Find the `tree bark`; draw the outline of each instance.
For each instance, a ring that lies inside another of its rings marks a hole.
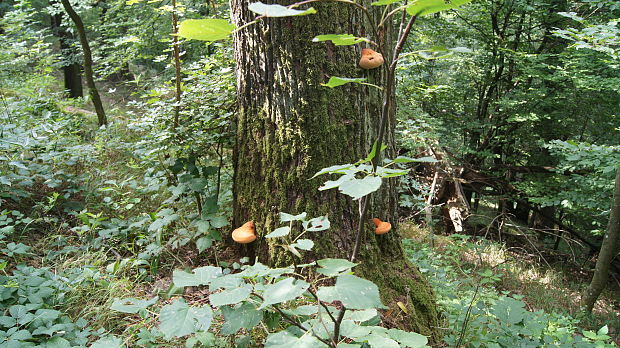
[[[310,218],[329,214],[330,230],[303,236],[314,240],[315,247],[308,257],[316,260],[327,257],[350,258],[358,226],[359,204],[334,190],[317,191],[327,177],[310,178],[321,169],[336,164],[353,163],[367,155],[378,132],[381,111],[382,93],[374,87],[352,84],[332,89],[321,86],[331,76],[368,78],[368,82],[381,84],[385,69],[363,70],[357,67],[361,48],[354,46],[335,46],[330,43],[313,43],[312,38],[319,34],[346,33],[369,37],[393,47],[390,30],[384,31],[381,38],[373,37],[362,13],[354,7],[339,3],[313,3],[318,14],[302,17],[268,18],[235,34],[235,56],[237,63],[239,106],[234,156],[234,225],[238,226],[249,220],[254,220],[259,237],[248,252],[261,262],[273,265],[292,264],[293,256],[277,245],[278,241],[261,238],[280,225],[278,212],[297,214],[305,211]],[[438,341],[438,325],[437,310],[432,289],[416,268],[407,261],[400,243],[396,221],[397,199],[394,180],[384,180],[381,190],[373,195],[368,216],[390,221],[394,227],[390,233],[378,236],[373,233],[374,227],[370,221],[361,221],[366,225],[357,259],[361,264],[356,271],[380,287],[386,304],[405,303],[411,308],[409,321],[405,326]],[[257,16],[247,10],[247,0],[231,0],[234,22],[239,27],[253,20]],[[394,155],[394,118],[388,120],[384,144],[388,144],[387,157]]]
[[[614,196],[607,230],[600,249],[593,277],[591,283],[584,292],[582,296],[581,305],[584,311],[591,312],[594,305],[603,290],[606,286],[609,274],[610,267],[613,260],[617,255],[620,248],[620,166],[616,172]]]
[[[84,57],[84,72],[90,96],[92,100],[98,120],[99,126],[107,125],[107,118],[102,104],[101,99],[95,84],[94,79],[92,55],[82,19],[75,11],[68,0],[61,0],[62,5],[69,16],[74,23],[80,40]]]
[[[52,16],[51,20],[52,26],[52,31],[58,39],[61,53],[65,62],[62,68],[64,79],[64,88],[69,94],[69,98],[79,98],[83,97],[82,77],[80,64],[76,63],[75,60],[78,53],[72,45],[72,35],[61,25],[62,21],[62,14],[59,13]]]

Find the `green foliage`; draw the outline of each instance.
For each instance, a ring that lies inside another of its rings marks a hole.
[[[71,290],[70,281],[64,277],[55,274],[45,268],[35,268],[27,266],[17,266],[11,275],[0,275],[0,309],[3,313],[0,317],[0,345],[7,347],[34,347],[38,345],[65,347],[73,347],[84,346],[92,336],[97,336],[97,334],[87,327],[89,322],[83,318],[73,321],[68,315],[57,309],[61,307],[66,300],[65,298]]]
[[[357,44],[361,42],[369,42],[369,40],[365,38],[355,36],[351,34],[326,34],[324,35],[319,35],[312,39],[313,42],[318,42],[331,41],[335,46],[352,45]],[[330,87],[335,87],[334,83],[342,81],[332,81],[333,76],[328,83],[324,85]]]
[[[441,252],[434,250],[427,245],[405,240],[408,254],[412,259],[429,278],[437,294],[447,320],[447,325],[450,329],[445,333],[444,340],[447,345],[453,346],[460,342],[467,347],[516,347],[525,346],[548,347],[616,347],[614,343],[610,342],[603,327],[597,334],[589,331],[580,332],[577,328],[578,320],[566,315],[527,310],[522,296],[499,291],[485,286],[497,282],[499,274],[489,269],[475,272],[471,264],[463,263],[458,255],[463,252],[480,252],[478,243],[468,241],[468,236],[454,235],[450,238],[456,242],[447,244]]]
[[[408,14],[415,16],[423,16],[458,7],[468,3],[472,0],[452,0],[448,1],[440,0],[418,0],[407,6],[406,10]]]
[[[222,19],[189,19],[182,22],[179,27],[179,36],[188,39],[207,41],[216,41],[228,38],[235,28],[236,27],[227,21]]]

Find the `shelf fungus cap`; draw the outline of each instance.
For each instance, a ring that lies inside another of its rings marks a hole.
[[[379,53],[373,50],[368,48],[363,48],[361,54],[361,58],[359,64],[360,67],[364,69],[374,69],[380,66],[384,63],[384,59],[381,53]]]
[[[377,218],[373,218],[373,223],[376,225],[375,234],[379,235],[384,234],[390,231],[391,229],[391,223],[387,222],[384,222]]]
[[[253,242],[257,238],[255,232],[255,227],[253,221],[248,221],[243,225],[232,232],[232,239],[236,242],[241,244],[245,244]]]

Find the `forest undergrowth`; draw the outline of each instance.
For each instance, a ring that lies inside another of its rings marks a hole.
[[[0,307],[4,313],[0,318],[0,347],[67,347],[91,344],[95,347],[127,346],[131,347],[186,346],[251,347],[264,340],[268,327],[225,331],[223,318],[214,318],[215,329],[193,335],[186,341],[167,338],[157,317],[159,310],[181,295],[188,303],[203,304],[208,293],[205,289],[175,287],[171,271],[210,265],[239,270],[247,260],[234,260],[235,251],[220,237],[230,229],[230,173],[228,168],[212,169],[218,163],[174,160],[162,147],[158,137],[163,125],[139,106],[110,108],[113,121],[108,127],[97,128],[92,114],[82,111],[89,108],[81,103],[60,101],[52,90],[14,90],[3,88],[1,92],[0,135],[0,267]],[[530,347],[537,346],[612,347],[618,338],[619,327],[617,286],[604,294],[591,317],[579,317],[577,309],[579,289],[584,283],[572,275],[574,268],[559,269],[533,264],[528,254],[515,252],[504,245],[461,234],[434,236],[431,248],[429,231],[409,221],[401,229],[408,255],[431,281],[441,305],[444,345],[452,347]],[[196,212],[196,199],[202,191],[218,189],[220,200],[212,207],[202,201],[201,212]],[[409,315],[404,311],[381,313],[385,320]]]

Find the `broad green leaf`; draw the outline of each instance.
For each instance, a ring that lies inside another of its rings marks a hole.
[[[243,280],[239,274],[229,274],[224,276],[217,278],[211,281],[209,285],[209,291],[213,292],[221,288],[236,288],[242,284]]]
[[[377,176],[381,177],[382,178],[388,178],[405,175],[410,171],[407,169],[394,169],[382,167],[377,167]]]
[[[381,0],[373,2],[372,1],[371,5],[376,6],[388,5],[393,3],[401,1],[402,0]]]
[[[355,166],[351,164],[345,164],[343,165],[336,165],[324,168],[315,174],[314,174],[312,178],[314,178],[320,175],[326,174],[329,173],[333,173],[346,174],[348,170]]]
[[[369,327],[360,325],[350,320],[343,320],[341,328],[341,332],[343,336],[355,339],[369,335],[371,333],[371,329]]]
[[[252,286],[246,284],[244,286],[232,289],[227,289],[218,293],[214,293],[209,296],[209,300],[212,305],[216,307],[227,305],[236,304],[248,298],[253,290]]]
[[[221,228],[228,225],[228,221],[226,217],[222,216],[215,216],[210,218],[209,218],[211,225],[214,228]]]
[[[367,341],[371,348],[400,348],[401,346],[395,341],[390,338],[386,337],[384,337],[375,332],[374,332],[369,335],[365,337]]]
[[[300,16],[307,15],[316,13],[315,9],[311,7],[305,10],[298,10],[286,7],[281,5],[275,4],[265,4],[261,2],[256,2],[248,5],[249,10],[263,16],[270,17],[277,17]]]
[[[517,324],[521,322],[525,317],[527,311],[523,308],[525,304],[521,301],[514,299],[510,297],[501,297],[495,304],[491,312],[494,315],[501,321],[508,324]]]
[[[433,163],[438,162],[435,158],[428,156],[429,157],[414,158],[403,156],[398,156],[398,157],[391,161],[389,162],[394,163],[405,163],[418,162],[422,162]]]
[[[321,274],[328,276],[335,276],[340,274],[344,272],[350,272],[351,268],[357,265],[357,264],[344,259],[322,259],[317,261],[317,263],[320,267],[316,271]]]
[[[235,26],[227,21],[222,19],[189,19],[181,22],[179,26],[179,30],[178,35],[184,38],[205,41],[216,41],[225,39],[229,37],[235,28]]]
[[[455,8],[470,2],[472,0],[417,0],[408,5],[406,10],[409,15],[416,16],[422,16],[446,10]]]
[[[377,316],[378,314],[377,310],[373,308],[370,309],[354,311],[348,311],[346,316],[344,317],[346,318],[353,321],[362,322],[369,320]]]
[[[143,310],[157,302],[158,297],[156,296],[149,300],[143,300],[134,298],[116,299],[114,301],[110,308],[117,311],[124,313],[137,313],[141,310]]]
[[[331,88],[337,87],[349,83],[362,83],[366,81],[368,79],[364,78],[354,78],[336,77],[332,76],[327,83],[321,84],[323,86]],[[318,173],[314,176],[319,175]]]
[[[124,341],[120,338],[113,335],[110,335],[103,337],[93,343],[90,347],[91,348],[116,348],[125,347]]]
[[[326,190],[338,187],[343,183],[350,180],[354,179],[355,174],[351,173],[352,174],[346,174],[341,176],[336,180],[331,181],[327,181],[320,187],[319,188],[320,191]]]
[[[356,44],[360,42],[369,42],[369,40],[365,38],[360,37],[356,37],[351,34],[327,34],[325,35],[319,35],[312,39],[313,42],[331,41],[334,45],[339,46],[348,45],[352,45]]]
[[[309,316],[317,313],[318,309],[316,305],[303,305],[298,307],[289,309],[283,310],[286,314],[297,316],[300,315]]]
[[[356,276],[347,274],[337,276],[336,285],[332,287],[321,287],[318,291],[318,295],[320,299],[327,302],[340,301],[348,308],[353,309],[385,308],[380,299],[378,288],[374,283]]]
[[[353,179],[349,181],[342,183],[339,187],[340,192],[347,195],[351,197],[355,200],[365,196],[379,189],[383,180],[379,177],[369,175],[362,179]]]
[[[300,337],[290,332],[291,330],[283,330],[278,332],[270,334],[267,338],[264,348],[322,348],[327,346],[321,342],[316,338],[310,334],[305,334]]]
[[[173,273],[173,282],[175,286],[180,287],[194,286],[207,285],[213,280],[221,276],[222,274],[222,270],[220,267],[208,266],[193,269],[193,273],[189,273],[181,270],[175,270]]]
[[[265,236],[265,238],[273,238],[285,236],[289,234],[290,232],[290,227],[286,226],[284,226],[276,229],[270,233]]]
[[[296,215],[287,214],[287,213],[280,212],[279,215],[281,223],[282,222],[301,221],[302,221],[306,218],[307,214],[306,212]]]
[[[260,309],[264,308],[272,304],[276,304],[288,301],[293,300],[303,294],[309,286],[309,284],[302,280],[297,280],[293,278],[287,278],[276,283],[265,286],[263,295],[264,301],[259,308]]]
[[[160,313],[160,329],[167,340],[173,337],[182,337],[200,331],[206,331],[210,327],[213,316],[212,308],[207,305],[200,307],[189,307],[183,299],[176,300],[172,303],[163,307]]]
[[[67,340],[61,337],[57,336],[51,338],[45,342],[45,348],[68,348],[72,347],[71,343]],[[112,348],[123,347],[122,343],[122,339],[120,345],[114,345],[114,343],[118,343],[118,341],[113,341],[112,340],[111,345],[106,346],[106,348]]]
[[[311,240],[307,239],[300,239],[295,243],[291,244],[291,246],[299,249],[306,250],[310,250],[313,248],[314,244],[315,243]]]
[[[256,326],[263,319],[263,311],[259,310],[251,303],[245,302],[235,308],[228,306],[224,306],[220,308],[224,317],[225,321],[221,329],[221,334],[228,335],[236,334],[241,328],[250,329]]]
[[[201,253],[205,250],[211,247],[213,243],[213,239],[210,237],[200,237],[195,243],[199,253]]]
[[[302,223],[303,227],[306,231],[313,232],[321,231],[326,230],[330,228],[330,222],[327,216],[321,216],[312,219],[308,221],[305,221]]]
[[[388,333],[391,338],[399,342],[401,346],[405,346],[413,348],[418,348],[425,347],[428,342],[428,338],[420,334],[412,332],[406,332],[401,330],[395,329],[389,329]]]

